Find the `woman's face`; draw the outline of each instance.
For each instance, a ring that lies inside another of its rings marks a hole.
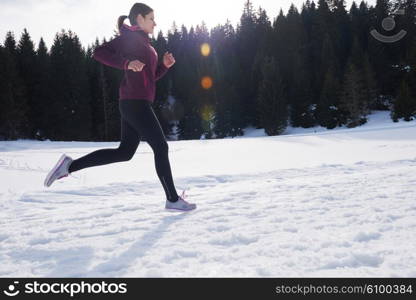
[[[154,28],[156,25],[155,21],[154,20],[154,14],[155,13],[151,12],[148,14],[143,18],[141,14],[138,14],[137,19],[137,23],[143,31],[147,32],[145,33],[153,34]]]

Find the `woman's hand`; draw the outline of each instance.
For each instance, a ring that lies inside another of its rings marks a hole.
[[[166,67],[169,68],[175,64],[175,60],[172,54],[168,52],[165,52],[163,59],[163,62]]]
[[[138,60],[133,60],[135,61],[130,61],[128,67],[128,69],[133,71],[136,72],[141,72],[143,68],[146,65]]]

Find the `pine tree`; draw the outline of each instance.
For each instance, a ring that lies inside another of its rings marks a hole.
[[[339,92],[341,84],[340,83],[336,76],[335,68],[331,65],[326,73],[326,74],[323,86],[321,93],[320,99],[315,112],[315,117],[319,125],[320,125],[328,129],[332,129],[342,124],[342,114],[339,110],[338,106],[339,102]]]
[[[273,55],[272,44],[271,46],[270,40],[272,37],[272,27],[268,17],[266,11],[260,7],[257,14],[255,18],[255,28],[256,36],[258,40],[257,49],[250,74],[251,75],[250,82],[251,82],[253,95],[257,96],[260,83],[262,63],[265,56],[269,56]],[[256,114],[252,120],[252,126],[260,128],[260,123]]]
[[[161,59],[165,51],[173,52],[177,63],[165,77],[157,82],[156,98],[153,105],[166,135],[170,134],[171,123],[178,124],[179,139],[221,137],[242,135],[245,125],[274,128],[264,120],[272,120],[265,113],[264,107],[271,104],[265,100],[264,58],[273,57],[278,64],[279,80],[273,85],[277,95],[282,88],[292,126],[310,127],[318,124],[330,128],[346,123],[349,127],[358,125],[372,109],[391,109],[395,118],[413,118],[412,95],[416,95],[416,51],[414,18],[416,14],[416,0],[395,1],[389,0],[377,0],[376,6],[369,6],[366,1],[353,2],[348,13],[345,8],[345,0],[305,0],[300,14],[294,4],[290,6],[287,16],[281,11],[271,23],[265,10],[260,7],[255,12],[252,0],[247,0],[236,31],[229,22],[209,32],[204,23],[188,30],[184,25],[180,30],[174,23],[165,40],[161,32],[152,43]],[[7,38],[4,47],[0,46],[0,139],[28,138],[119,140],[118,89],[124,72],[98,63],[92,57],[92,48],[85,52],[74,34],[59,34],[49,54],[42,39],[36,53],[26,28],[17,47],[13,38]],[[391,35],[404,28],[408,33],[404,39],[391,45],[379,41],[369,34],[373,28],[383,34]],[[401,3],[407,14],[394,16],[396,27],[394,32],[383,31],[382,20],[398,8]],[[211,89],[201,89],[202,76],[210,76],[214,83]],[[200,46],[205,41],[211,46],[211,53],[207,58],[201,55]]]
[[[287,108],[287,100],[285,94],[284,88],[278,65],[273,57],[265,57],[262,70],[263,77],[261,83],[259,91],[259,95],[257,100],[258,106],[259,119],[267,134],[271,136],[283,133],[287,126],[288,113]]]
[[[316,108],[315,115],[318,124],[329,129],[333,129],[337,126],[341,125],[342,121],[341,113],[338,108],[339,100],[339,92],[341,85],[338,75],[339,73],[339,68],[338,61],[335,56],[333,45],[329,34],[326,33],[322,47],[322,54],[321,59],[322,63],[320,69],[323,75],[323,83],[318,104]]]
[[[179,139],[200,139],[202,132],[202,125],[200,113],[200,100],[198,96],[201,94],[200,85],[202,75],[199,64],[200,60],[200,40],[192,26],[185,41],[182,35],[176,28],[173,32],[169,32],[167,46],[170,51],[178,54],[175,58],[178,63],[175,66],[172,71],[172,90],[171,94],[176,101],[173,109],[178,112],[177,118],[178,120],[178,127],[177,131]]]
[[[304,26],[304,22],[309,22],[307,14],[309,14],[310,2],[307,8],[304,4],[301,16],[295,7],[292,3],[287,16],[287,33],[288,38],[286,50],[289,58],[286,63],[286,70],[281,72],[286,79],[286,84],[288,88],[291,124],[295,127],[310,127],[314,125],[314,118],[311,110],[311,106],[314,100],[311,84],[312,64],[310,54],[310,43],[308,43],[308,32]]]
[[[409,75],[411,79],[410,82],[411,91],[415,96],[416,94],[416,37],[414,37],[410,48],[407,53],[406,57],[406,61],[408,64],[409,70],[409,72],[408,77]]]
[[[227,86],[225,83],[225,71],[222,64],[221,59],[224,55],[222,45],[227,44],[227,36],[225,26],[218,25],[211,30],[211,35],[212,55],[214,56],[215,72],[214,79],[215,77],[217,83],[214,87],[215,93],[215,105],[214,126],[213,130],[216,137],[218,138],[222,138],[226,137],[231,127],[230,119],[228,117],[227,103],[228,101],[227,97],[223,97],[227,92]],[[229,48],[229,44],[225,47]]]
[[[366,2],[361,1],[358,8],[354,0],[350,9],[351,28],[351,32],[352,36],[358,38],[358,42],[360,47],[364,51],[368,51],[368,40],[370,29],[369,9]]]
[[[379,91],[373,70],[371,66],[369,58],[367,53],[364,53],[363,66],[363,70],[362,70],[364,78],[365,86],[365,91],[366,97],[368,104],[368,112],[365,114],[369,114],[371,109],[377,109],[377,98]]]
[[[333,0],[333,15],[335,26],[335,31],[334,35],[335,45],[338,61],[340,68],[338,76],[341,78],[351,49],[352,43],[351,25],[350,18],[345,8],[345,0]]]
[[[273,23],[272,40],[272,51],[274,58],[280,62],[280,66],[281,72],[287,76],[291,69],[290,62],[291,58],[291,54],[289,50],[289,45],[286,41],[288,28],[289,26],[287,18],[283,13],[283,10],[281,9],[278,16]],[[257,58],[260,71],[265,56],[259,56]]]
[[[109,107],[110,101],[109,88],[107,82],[107,78],[106,78],[103,65],[101,65],[99,69],[99,85],[101,89],[101,98],[103,110],[104,132],[104,137],[105,141],[110,139],[110,135],[109,131],[110,123],[109,121],[110,117],[110,111]]]
[[[416,34],[415,21],[416,23],[416,0],[397,0],[392,3],[392,10],[395,11],[401,9],[404,11],[404,15],[396,15],[395,19],[397,28],[406,30],[407,36],[400,41],[397,45],[397,51],[400,55],[400,57],[404,57],[406,55],[406,51],[412,47],[413,39]]]
[[[391,66],[395,64],[394,45],[384,43],[376,39],[370,34],[368,36],[368,52],[371,64],[374,69],[380,89],[381,94],[386,95],[394,95],[396,88],[394,81],[393,81],[395,69]],[[376,7],[369,9],[369,14],[377,16],[370,19],[370,25],[372,31],[374,29],[383,34],[386,34],[381,25],[383,20],[391,13],[391,0],[377,0]]]
[[[350,62],[358,68],[362,69],[364,61],[363,62],[364,52],[361,46],[360,47],[359,38],[356,36],[354,36],[353,40],[353,44],[350,57],[350,58],[348,59],[352,61]]]
[[[243,135],[243,115],[241,102],[235,86],[235,76],[240,73],[238,61],[235,55],[235,32],[233,27],[228,20],[225,26],[218,26],[211,32],[211,40],[215,69],[214,78],[216,79],[216,83],[214,87],[216,104],[215,104],[214,127],[214,132],[217,138],[222,138],[229,136],[233,137]]]
[[[409,84],[409,77],[405,77],[402,82],[400,88],[399,93],[394,103],[392,112],[391,113],[391,117],[395,123],[401,118],[404,118],[405,121],[409,121],[413,120],[416,115],[416,97],[411,91]]]
[[[171,122],[174,121],[170,118],[167,118],[166,110],[168,110],[169,103],[168,102],[169,90],[169,86],[171,74],[172,69],[176,67],[175,64],[165,76],[157,81],[156,90],[156,94],[153,106],[162,128],[165,134],[168,138],[171,134],[172,128]],[[159,31],[157,38],[153,43],[153,45],[158,54],[159,60],[160,62],[163,58],[164,53],[167,49],[167,42],[163,35],[161,31]]]
[[[116,69],[100,63],[91,57],[92,53],[92,48],[86,58],[88,74],[88,80],[90,83],[90,99],[92,130],[92,135],[94,140],[115,141],[120,141],[121,135],[120,137],[121,128],[120,115],[118,107],[119,99],[119,85],[124,74],[122,70]],[[100,45],[100,44],[97,38],[93,47],[94,48]],[[102,39],[102,43],[107,43],[106,38]],[[115,34],[112,38],[116,38]]]
[[[294,58],[294,64],[293,68],[295,75],[292,84],[291,95],[291,107],[290,112],[291,116],[291,125],[294,127],[300,127],[307,128],[311,127],[315,125],[315,119],[313,114],[312,107],[313,102],[312,93],[311,80],[308,72],[306,59],[306,54],[302,51],[298,51]]]
[[[57,36],[51,49],[52,78],[53,104],[53,109],[48,116],[55,121],[55,126],[52,132],[52,137],[67,140],[83,140],[91,138],[91,117],[90,94],[86,69],[86,62],[85,53],[80,44],[77,36],[70,31],[67,34],[64,30]]]
[[[37,77],[36,60],[36,55],[33,42],[32,41],[29,34],[25,28],[17,47],[17,63],[18,71],[25,87],[25,96],[28,107],[28,112],[27,116],[28,120],[28,132],[25,132],[25,137],[34,138],[39,129],[42,117],[41,108],[40,104],[35,97],[35,88]]]
[[[202,55],[201,49],[201,45],[208,43],[209,45],[209,33],[204,23],[199,27],[198,25],[195,32],[196,34],[196,41],[198,41],[199,49],[199,54],[197,57],[197,63],[196,67],[197,71],[197,76],[200,80],[197,88],[193,89],[192,102],[196,104],[199,114],[200,126],[201,130],[200,137],[207,138],[211,138],[213,134],[212,127],[213,129],[213,113],[215,109],[215,91],[213,87],[217,85],[217,78],[215,78],[215,60],[213,55]],[[204,88],[202,80],[207,77],[211,79],[212,85]],[[195,122],[198,120],[195,117]]]
[[[93,45],[87,48],[86,57],[86,65],[91,101],[90,100],[91,112],[91,117],[92,127],[91,132],[92,140],[98,141],[109,140],[108,131],[105,130],[105,124],[106,124],[103,120],[103,113],[105,114],[103,107],[103,91],[101,83],[107,79],[99,77],[105,75],[100,72],[103,67],[103,65],[97,62],[93,57],[93,52],[95,48],[99,46],[99,41],[97,37]],[[107,95],[108,93],[108,87],[105,88]],[[104,96],[108,98],[108,95]]]
[[[28,138],[29,125],[27,117],[28,112],[28,108],[25,96],[26,92],[26,89],[18,71],[17,64],[17,53],[16,44],[13,33],[9,31],[6,36],[6,39],[4,43],[5,47],[1,49],[0,70],[0,94],[1,112],[2,110],[0,121],[0,135],[2,139],[14,140],[20,138]]]
[[[318,69],[320,61],[320,57],[317,55],[321,53],[316,49],[320,49],[319,38],[316,37],[315,32],[317,29],[317,13],[315,3],[307,1],[301,13],[304,30],[306,36],[304,45],[301,52],[303,52],[305,61],[304,63],[305,67],[305,72],[307,77],[308,91],[309,102],[310,104],[304,112],[306,117],[309,116],[312,123],[310,126],[316,125],[316,121],[313,116],[314,114],[314,109],[319,101],[319,97],[321,86],[320,76],[318,76]],[[301,126],[309,127],[309,123]]]
[[[336,54],[336,47],[334,47],[335,25],[332,15],[326,0],[320,0],[315,16],[312,19],[311,40],[311,58],[313,62],[313,78],[314,76],[313,86],[315,89],[314,93],[318,102],[317,109],[319,108],[319,102],[323,101],[321,96],[327,74],[330,67],[332,67],[333,75],[339,78],[341,71],[339,65],[339,60]]]
[[[368,111],[368,101],[366,91],[365,82],[361,72],[351,60],[348,64],[344,79],[342,91],[339,108],[345,113],[343,123],[345,123],[349,128],[359,126],[366,122],[366,115]]]
[[[37,117],[37,123],[35,137],[37,139],[43,140],[47,138],[46,132],[48,127],[55,125],[48,122],[47,116],[46,109],[52,101],[50,91],[50,72],[51,68],[50,63],[50,56],[47,48],[43,39],[41,38],[36,52],[35,65],[35,83],[33,95],[35,105],[32,109]]]
[[[351,53],[350,62],[355,68],[358,73],[361,79],[364,90],[363,94],[366,100],[367,105],[365,106],[365,110],[363,111],[363,115],[367,115],[370,113],[370,109],[378,109],[377,96],[378,90],[375,78],[369,59],[368,54],[364,50],[360,44],[358,36],[354,36],[354,40]]]
[[[243,13],[240,19],[240,23],[237,28],[236,37],[236,51],[235,55],[239,56],[239,61],[243,72],[237,75],[236,81],[237,89],[243,107],[244,126],[256,123],[255,104],[255,99],[256,87],[253,81],[251,80],[254,60],[256,56],[257,48],[259,42],[259,38],[256,34],[256,15],[251,1],[247,0],[244,5]]]

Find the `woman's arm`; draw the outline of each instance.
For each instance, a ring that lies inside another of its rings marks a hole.
[[[157,80],[164,76],[170,67],[171,67],[175,64],[175,60],[172,54],[166,51],[164,55],[163,60],[158,64],[156,72],[156,80]]]
[[[155,79],[158,80],[161,78],[167,73],[168,69],[164,64],[163,62],[159,62],[156,70]]]
[[[128,69],[129,60],[121,56],[122,45],[123,39],[122,41],[122,36],[118,36],[112,40],[103,44],[95,49],[93,53],[93,58],[105,65],[119,69],[124,70]]]

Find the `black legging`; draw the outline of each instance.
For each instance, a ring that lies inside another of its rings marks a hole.
[[[130,160],[135,153],[140,142],[141,136],[145,136],[146,140],[152,149],[154,153],[156,172],[165,191],[167,199],[173,202],[177,201],[178,196],[173,182],[168,155],[168,144],[162,129],[149,101],[140,99],[121,99],[119,102],[119,108],[121,116],[121,141],[118,149],[102,149],[95,151],[73,161],[69,168],[69,172],[71,173],[85,168]]]

